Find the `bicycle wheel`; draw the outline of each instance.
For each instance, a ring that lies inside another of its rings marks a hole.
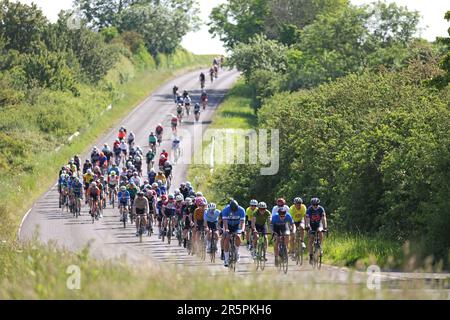
[[[200,256],[202,261],[205,261],[206,255],[205,238],[205,236],[203,232],[201,236],[200,247]]]
[[[127,213],[125,209],[124,211],[122,208],[122,215],[123,225],[125,229],[126,227],[127,217]]]
[[[169,221],[168,232],[167,236],[168,240],[168,244],[172,243],[171,242],[172,233],[171,218]]]
[[[288,264],[289,258],[288,254],[287,249],[288,248],[284,247],[281,261],[282,268],[285,274],[287,273],[288,269]]]
[[[211,263],[214,263],[215,261],[215,257],[216,247],[214,233],[211,238],[211,246],[210,251],[211,259]]]
[[[262,251],[261,243],[258,242],[257,248],[256,251],[255,261],[256,265],[256,270],[257,270],[261,267],[262,257],[263,252]]]
[[[139,237],[139,242],[142,243],[143,234],[142,219],[141,217],[137,218],[139,219],[138,227]]]

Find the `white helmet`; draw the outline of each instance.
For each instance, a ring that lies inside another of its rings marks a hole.
[[[250,205],[253,206],[257,206],[258,205],[258,201],[254,199],[253,198],[250,202]]]

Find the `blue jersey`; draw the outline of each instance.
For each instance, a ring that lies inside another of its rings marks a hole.
[[[240,222],[241,221],[245,221],[245,211],[243,207],[239,206],[237,212],[232,212],[230,206],[228,205],[223,209],[222,214],[222,218],[223,220],[228,222],[228,226],[238,226]]]
[[[58,181],[58,184],[62,186],[68,186],[68,180],[67,176],[63,176],[61,175]]]
[[[83,186],[81,182],[77,179],[78,180],[73,181],[71,185],[72,189],[74,193],[80,195],[78,194],[82,194],[82,190]]]
[[[160,189],[160,194],[162,195],[167,194],[167,191],[165,186],[162,186],[158,189]]]
[[[220,210],[214,209],[216,210],[205,210],[204,216],[204,220],[208,222],[215,223],[217,223],[219,218],[220,213],[221,214]]]
[[[321,220],[325,213],[325,211],[323,207],[322,206],[318,206],[317,209],[315,209],[311,206],[307,209],[306,214],[306,218],[307,216],[310,220],[310,224],[319,224]]]
[[[148,175],[149,184],[153,184],[155,182],[155,178],[157,174],[156,172],[149,172]]]
[[[123,203],[128,204],[128,203],[130,199],[130,195],[129,191],[119,191],[118,194],[118,198],[120,203]]]
[[[284,219],[282,221],[281,219],[279,215],[280,214],[273,215],[272,217],[271,224],[275,226],[283,226],[287,223],[292,224],[294,223],[293,219],[291,215],[287,213]]]

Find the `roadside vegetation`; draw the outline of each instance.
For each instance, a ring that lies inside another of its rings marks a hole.
[[[387,268],[418,268],[431,261],[436,268],[450,265],[450,243],[446,231],[450,226],[449,180],[450,138],[449,120],[450,116],[448,73],[449,37],[433,43],[415,37],[419,14],[396,5],[379,2],[368,6],[356,7],[345,2],[319,2],[322,9],[302,7],[302,1],[298,1],[298,7],[287,0],[254,0],[247,6],[231,0],[213,10],[210,32],[225,40],[232,54],[227,63],[242,71],[245,84],[239,84],[240,90],[248,93],[245,98],[230,96],[224,107],[236,106],[235,115],[251,107],[255,109],[258,125],[249,128],[280,129],[280,171],[274,176],[260,176],[261,165],[233,165],[215,169],[212,175],[202,179],[203,188],[216,202],[224,204],[231,196],[245,206],[252,197],[272,205],[277,197],[283,197],[289,201],[300,195],[307,203],[311,197],[319,197],[326,209],[331,233],[326,259],[335,264],[353,266],[375,263]],[[309,17],[305,21],[276,8],[286,1]],[[226,128],[231,127],[240,119],[229,119],[219,112],[220,121],[227,123]],[[286,38],[283,30],[296,30],[286,33],[297,37]],[[237,18],[235,24],[241,28],[229,23],[232,16]],[[405,243],[410,243],[410,252],[404,251]]]

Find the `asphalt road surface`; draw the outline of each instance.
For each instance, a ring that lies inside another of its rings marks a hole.
[[[93,224],[85,206],[82,210],[82,215],[77,219],[71,214],[58,208],[58,193],[56,183],[33,206],[23,222],[19,236],[21,241],[32,238],[37,229],[40,241],[46,242],[53,240],[70,250],[79,251],[90,241],[92,255],[97,258],[113,259],[125,256],[130,263],[142,261],[183,266],[185,268],[202,266],[213,275],[220,275],[224,269],[223,262],[219,256],[214,263],[202,261],[196,256],[190,256],[184,248],[178,246],[177,240],[169,244],[160,240],[156,234],[149,237],[144,236],[144,241],[140,244],[133,225],[123,229],[117,208],[113,210],[108,204],[103,218]],[[148,134],[155,129],[159,122],[165,127],[162,146],[157,148],[157,156],[164,147],[170,154],[172,134],[170,127],[170,114],[176,114],[171,88],[176,84],[181,90],[188,89],[192,98],[191,114],[188,119],[184,118],[178,133],[181,139],[183,152],[174,167],[171,191],[185,179],[192,153],[199,146],[188,142],[194,133],[207,128],[214,113],[227,91],[240,76],[236,70],[221,70],[219,77],[211,84],[208,76],[206,84],[209,100],[206,111],[202,111],[199,123],[195,123],[193,112],[193,104],[198,101],[201,93],[198,79],[199,71],[190,72],[164,84],[134,109],[121,123],[136,134],[136,144],[144,148],[144,155],[148,149]],[[347,269],[324,265],[320,271],[314,270],[308,265],[306,258],[302,267],[290,263],[288,276],[280,275],[280,281],[291,282],[314,278],[316,283],[327,283],[348,284],[349,280],[353,283],[366,283],[368,276],[366,272],[352,272]],[[424,279],[430,286],[449,277],[449,274],[435,273],[406,273],[390,272],[380,274],[381,281],[395,289],[402,282],[417,279]],[[254,272],[254,264],[246,247],[240,247],[241,260],[236,269],[236,276],[245,276]],[[83,156],[82,164],[90,152],[94,144],[100,148],[106,142],[111,146],[117,136],[118,128],[113,128],[109,133],[94,143]],[[273,256],[269,255],[264,273],[277,273],[273,260]],[[142,166],[146,174],[146,164]],[[446,290],[450,292],[447,281]]]

